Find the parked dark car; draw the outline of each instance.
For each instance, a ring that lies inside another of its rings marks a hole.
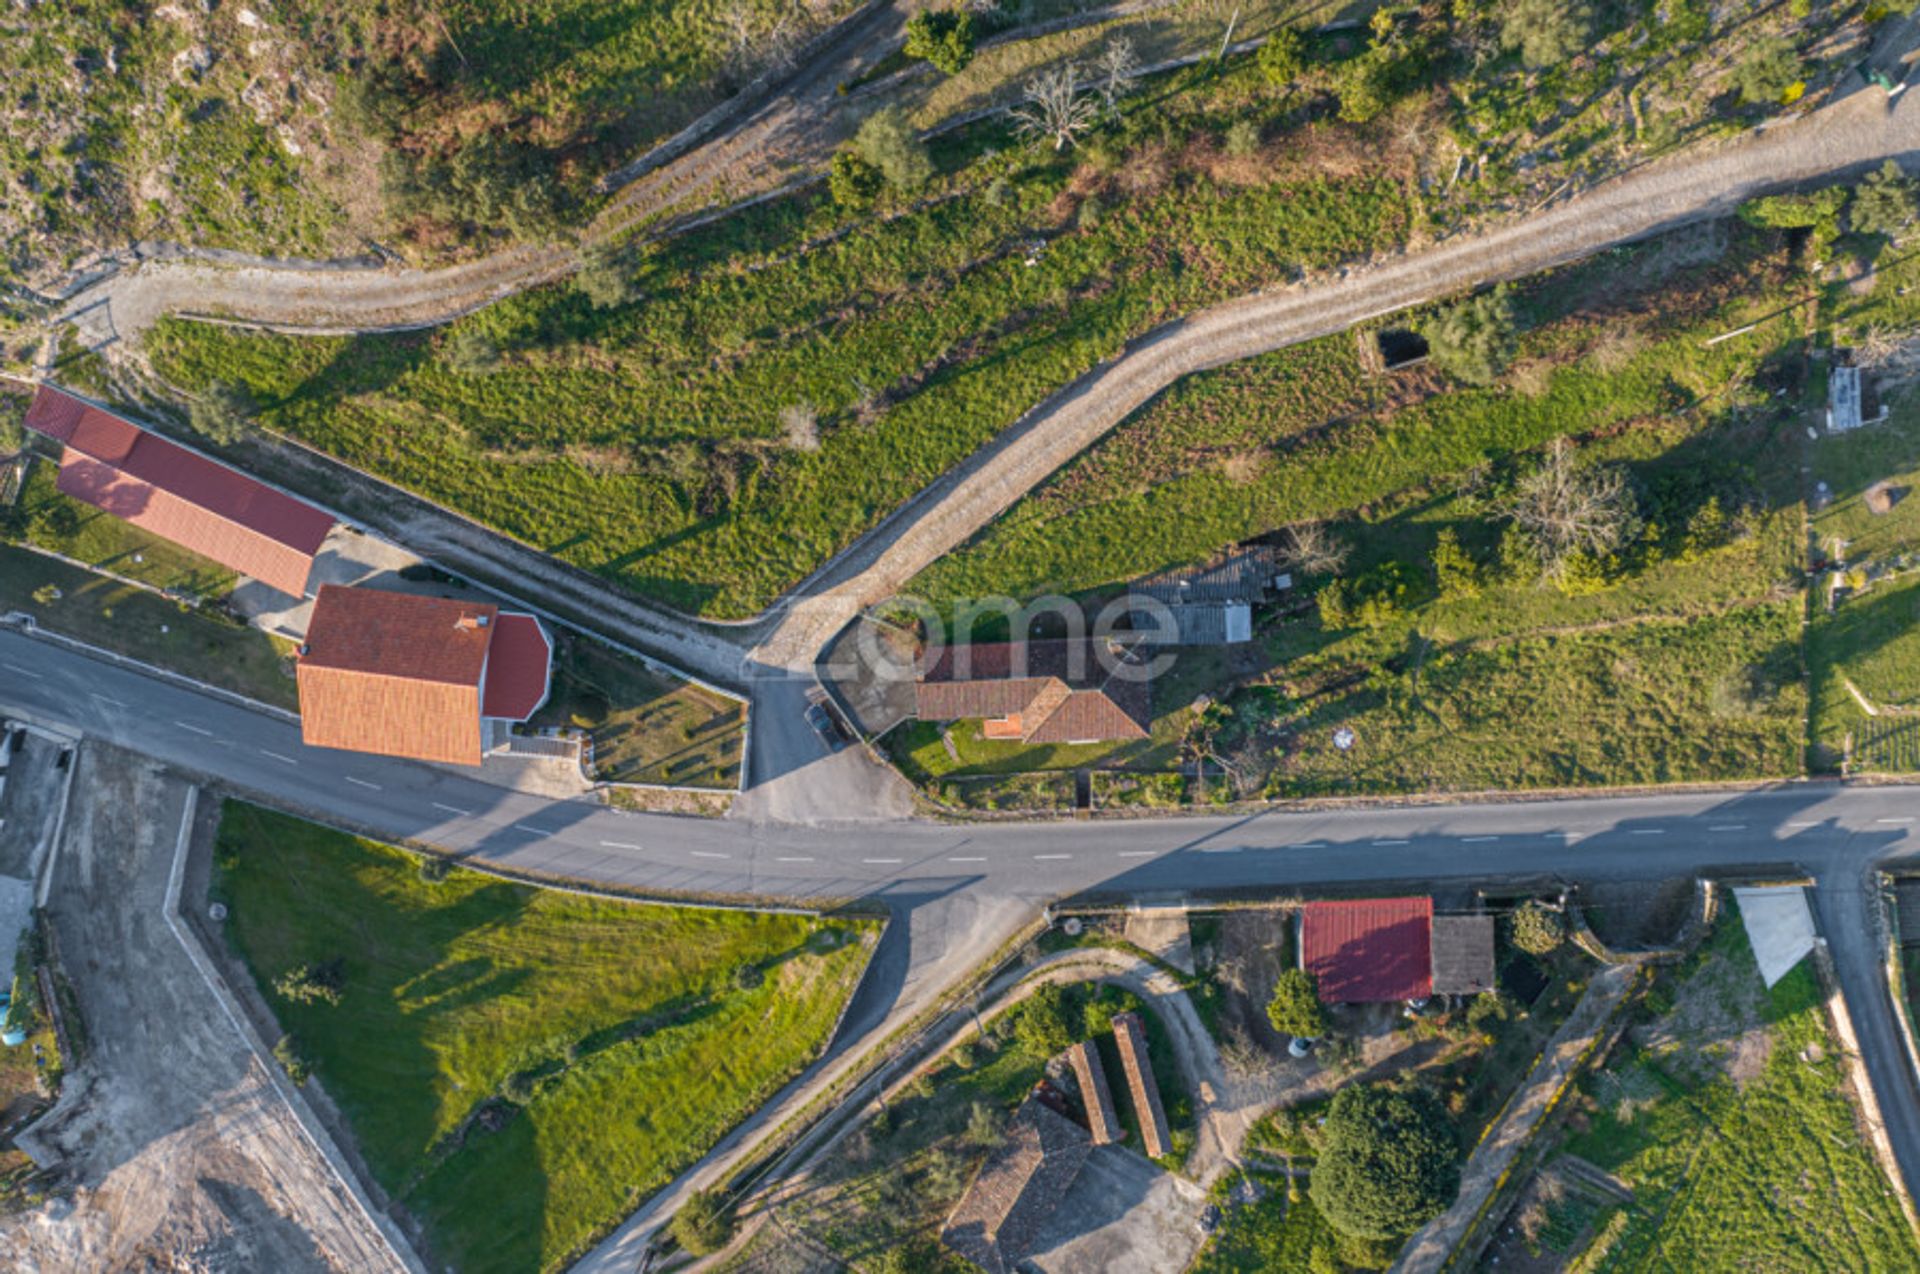
[[[816,703],[809,706],[805,714],[808,722],[819,736],[830,752],[836,753],[844,748],[847,741],[839,726],[829,711],[823,704]]]

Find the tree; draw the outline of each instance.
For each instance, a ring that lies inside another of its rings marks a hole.
[[[931,178],[933,169],[926,146],[911,125],[904,110],[896,106],[877,111],[863,122],[852,143],[853,151],[881,173],[889,185],[904,191],[918,190]]]
[[[732,1237],[733,1226],[718,1189],[695,1191],[674,1216],[669,1228],[673,1238],[685,1251],[695,1256],[707,1255],[724,1247]]]
[[[446,361],[450,369],[462,376],[485,375],[497,369],[500,363],[499,349],[491,337],[476,327],[464,327],[452,334],[446,345]]]
[[[1517,320],[1508,286],[1502,286],[1447,307],[1425,330],[1431,360],[1446,373],[1470,385],[1490,385],[1504,369],[1513,355]]]
[[[1290,1036],[1314,1038],[1325,1034],[1329,1027],[1328,1015],[1319,997],[1316,979],[1312,973],[1300,968],[1288,968],[1281,973],[1267,1008],[1268,1018],[1275,1030]]]
[[[1445,1209],[1458,1190],[1460,1172],[1455,1136],[1437,1099],[1422,1089],[1403,1090],[1379,1084],[1351,1085],[1338,1091],[1329,1107],[1323,1130],[1323,1148],[1308,1186],[1311,1199],[1337,1231],[1361,1239],[1393,1239],[1410,1232]]]
[[[1780,36],[1758,39],[1743,60],[1733,70],[1733,85],[1748,104],[1781,104],[1792,90],[1804,81],[1804,69],[1800,57],[1791,42]]]
[[[1905,175],[1897,162],[1890,159],[1861,181],[1854,191],[1850,216],[1851,229],[1861,234],[1878,234],[1893,239],[1912,222],[1920,208],[1920,184]]]
[[[1847,191],[1839,186],[1808,193],[1767,196],[1747,201],[1738,208],[1737,215],[1748,224],[1764,228],[1813,228],[1837,231],[1840,214],[1847,201]]]
[[[1001,1135],[1002,1121],[998,1113],[986,1103],[976,1101],[971,1105],[965,1138],[968,1143],[978,1148],[985,1149],[997,1143]]]
[[[829,171],[829,189],[835,206],[847,211],[864,211],[874,203],[885,187],[885,177],[879,170],[851,149],[841,149],[834,154]]]
[[[1571,558],[1580,553],[1599,560],[1630,539],[1640,526],[1635,499],[1627,485],[1625,472],[1616,466],[1582,466],[1576,461],[1573,446],[1564,437],[1554,441],[1541,465],[1519,481],[1504,511],[1526,538],[1548,576],[1559,579]]]
[[[1297,523],[1286,529],[1287,541],[1279,547],[1276,557],[1280,564],[1303,576],[1337,574],[1344,566],[1351,548],[1331,532],[1324,522]]]
[[[1138,56],[1131,40],[1123,36],[1110,40],[1093,66],[1098,75],[1098,91],[1107,114],[1116,121],[1119,117],[1119,102],[1130,86],[1140,67]]]
[[[1515,911],[1512,918],[1512,940],[1519,949],[1535,955],[1543,955],[1557,948],[1564,939],[1565,922],[1562,914],[1549,908],[1537,900],[1527,900]]]
[[[973,14],[969,12],[923,10],[910,18],[906,27],[905,53],[909,57],[925,60],[950,75],[963,70],[972,59],[977,36]]]
[[[1069,62],[1043,72],[1026,83],[1024,102],[1010,111],[1017,132],[1037,140],[1050,139],[1056,152],[1064,150],[1081,134],[1093,127],[1097,114],[1096,107],[1081,94],[1078,67]]]
[[[1305,71],[1307,63],[1305,39],[1297,28],[1285,27],[1273,33],[1261,47],[1257,56],[1257,64],[1264,78],[1273,86],[1283,88],[1290,86]]]
[[[605,243],[593,245],[582,254],[573,280],[575,289],[596,309],[612,309],[629,303],[638,298],[638,288],[619,250]]]
[[[1444,527],[1439,534],[1432,555],[1438,588],[1444,597],[1471,598],[1480,592],[1480,567],[1461,545],[1456,531],[1451,527]]]
[[[1512,0],[1505,6],[1501,21],[1502,38],[1507,47],[1520,49],[1523,63],[1531,69],[1544,69],[1570,60],[1587,47],[1591,37],[1594,16],[1591,4],[1583,0]]]
[[[1043,986],[1022,1005],[1015,1026],[1015,1037],[1028,1055],[1036,1060],[1045,1060],[1060,1054],[1072,1044],[1074,1033],[1069,1022],[1067,1005],[1063,989],[1055,983]]]
[[[245,435],[250,420],[258,408],[246,385],[236,382],[216,381],[209,384],[202,396],[190,403],[189,420],[193,431],[218,444],[229,445],[238,441]]]
[[[1393,103],[1396,75],[1393,55],[1383,49],[1372,48],[1342,63],[1336,74],[1336,93],[1340,102],[1340,118],[1347,122],[1359,124],[1370,122],[1384,113]]]

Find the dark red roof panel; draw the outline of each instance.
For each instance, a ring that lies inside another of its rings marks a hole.
[[[483,716],[521,722],[532,715],[547,698],[552,648],[540,623],[530,615],[502,612],[497,618],[486,669],[482,712]]]
[[[1303,907],[1301,937],[1302,965],[1316,977],[1321,999],[1328,1004],[1382,1002],[1424,998],[1431,993],[1431,950],[1432,900],[1426,897],[1312,902]]]

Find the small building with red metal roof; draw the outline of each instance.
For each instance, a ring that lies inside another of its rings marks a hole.
[[[1383,1002],[1425,999],[1432,991],[1431,937],[1433,914],[1431,897],[1313,901],[1301,908],[1301,966],[1315,976],[1321,1001],[1329,1004]]]
[[[551,641],[534,616],[502,612],[492,604],[333,585],[322,585],[296,668],[303,738],[310,745],[443,762],[479,765],[486,749],[487,722],[525,720],[546,700],[550,687]]]
[[[41,384],[23,422],[30,429],[63,445],[57,487],[61,492],[295,598],[305,597],[314,558],[335,526],[335,518],[317,508],[60,389]]]

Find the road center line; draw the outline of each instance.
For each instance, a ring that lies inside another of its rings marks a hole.
[[[41,680],[45,678],[40,674],[10,663],[0,664],[0,666],[12,672],[32,680]]]
[[[184,722],[176,721],[176,726],[181,729],[195,734],[207,737],[213,737],[214,732],[204,728]]]
[[[604,840],[600,840],[600,845],[605,847],[624,850],[639,851],[641,846],[629,843]]]
[[[696,851],[690,851],[691,856],[703,858],[716,859],[725,859],[731,856],[724,853],[709,851]]]
[[[527,833],[544,837],[558,834],[542,828],[529,825],[517,823],[513,825],[516,830],[520,830]]]
[[[1231,846],[1227,847],[1203,847],[1200,852],[1210,854],[1237,853],[1240,852],[1242,847],[1236,846]]]
[[[1493,841],[1499,838],[1495,835],[1480,835],[1476,836],[1461,837],[1463,843],[1481,843]]]
[[[377,791],[382,789],[376,784],[350,775],[348,776],[343,776],[346,782],[365,788]]]
[[[1320,841],[1311,841],[1294,844],[1291,848],[1302,849],[1310,849],[1329,848],[1328,842]]]
[[[1911,817],[1884,817],[1876,819],[1876,822],[1882,824],[1912,824],[1915,820]]]
[[[861,861],[867,864],[894,865],[900,864],[903,860],[896,858],[866,858]]]
[[[1405,839],[1377,839],[1370,843],[1375,846],[1401,846],[1406,845],[1410,842]]]
[[[1632,829],[1629,834],[1637,836],[1650,836],[1665,835],[1665,829]]]
[[[1123,858],[1138,857],[1149,857],[1154,855],[1158,851],[1146,850],[1140,851],[1119,851],[1118,856]]]
[[[1723,824],[1710,826],[1708,830],[1712,832],[1726,832],[1743,830],[1746,824]]]
[[[89,696],[97,702],[102,703],[118,708],[124,709],[129,706],[122,701],[98,693],[94,693]]]
[[[458,816],[466,817],[471,816],[471,811],[438,802],[432,802],[432,807],[438,810]]]
[[[1785,822],[1784,826],[1791,828],[1804,828],[1818,826],[1819,822],[1811,820],[1802,820]]]
[[[1072,854],[1042,854],[1034,856],[1036,861],[1049,860],[1063,860],[1072,858]]]
[[[781,857],[776,859],[777,862],[788,863],[810,863],[816,861],[813,857]]]
[[[298,761],[292,757],[265,749],[261,749],[262,754],[271,759],[290,765],[297,765]]]
[[[962,856],[960,857],[949,857],[946,861],[953,862],[960,862],[971,863],[986,862],[987,858],[983,856]]]

